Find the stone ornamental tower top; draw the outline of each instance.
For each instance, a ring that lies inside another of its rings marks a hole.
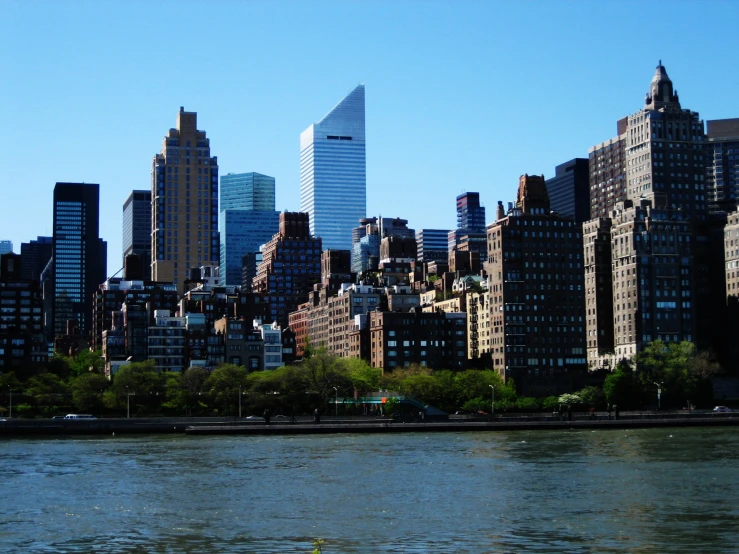
[[[679,97],[676,90],[673,89],[673,84],[660,60],[650,84],[650,89],[645,98],[645,109],[657,109],[668,106],[680,109]]]

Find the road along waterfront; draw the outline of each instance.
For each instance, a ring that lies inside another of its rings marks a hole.
[[[152,435],[58,438],[4,438],[0,444],[0,472],[4,476],[0,506],[0,549],[9,552],[217,552],[310,552],[313,538],[325,538],[323,552],[729,552],[739,540],[738,480],[739,434],[734,427],[714,428],[624,429],[568,431],[525,431],[287,436],[220,436]]]

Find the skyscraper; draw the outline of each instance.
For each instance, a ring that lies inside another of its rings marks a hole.
[[[152,168],[152,280],[176,283],[181,293],[190,268],[219,264],[218,201],[218,172],[217,157],[211,157],[209,141],[204,131],[197,130],[197,112],[187,112],[181,107],[177,117],[177,127],[169,130],[164,139],[161,153],[154,156]]]
[[[576,389],[583,384],[578,379],[586,370],[584,315],[585,295],[583,283],[581,228],[573,220],[551,212],[544,177],[523,175],[520,179],[516,207],[505,216],[499,211],[499,219],[487,228],[487,238],[490,252],[485,265],[488,276],[488,289],[494,293],[490,300],[490,339],[494,369],[507,381],[513,378],[519,395],[558,394]]]
[[[417,258],[419,262],[440,261],[446,262],[448,259],[448,238],[449,230],[429,229],[416,230],[417,252]]]
[[[591,185],[591,218],[606,216],[618,203],[628,198],[637,203],[642,196],[653,201],[653,208],[669,207],[682,210],[695,220],[705,220],[707,212],[703,123],[696,112],[682,108],[672,82],[660,60],[653,77],[642,109],[617,122],[618,137],[591,149],[590,157]]]
[[[275,211],[275,178],[255,172],[235,174],[230,173],[220,177],[220,211],[231,209],[267,211]]]
[[[228,209],[219,213],[219,224],[221,237],[220,260],[220,275],[224,278],[227,285],[242,285],[242,271],[243,257],[247,254],[256,254],[259,250],[260,246],[270,241],[273,236],[278,232],[280,212],[274,211],[243,210]]]
[[[590,219],[589,172],[589,160],[584,158],[576,158],[555,167],[555,176],[545,180],[552,210],[557,212],[562,216],[574,218],[578,225]]]
[[[264,247],[262,261],[259,265],[256,276],[253,280],[252,291],[264,295],[264,301],[269,304],[269,321],[275,321],[285,328],[288,324],[288,314],[296,310],[299,304],[306,301],[309,292],[321,279],[321,263],[322,243],[320,237],[312,237],[310,233],[308,215],[304,213],[284,212],[280,214],[279,231]]]
[[[143,268],[143,279],[149,279],[151,270],[151,191],[141,190],[134,190],[125,201],[123,207],[123,233],[122,242],[123,252],[122,258],[124,262],[127,255],[136,254],[142,256]]]
[[[322,238],[324,248],[350,250],[352,245],[352,230],[358,220],[366,216],[366,161],[365,138],[365,86],[360,84],[334,107],[323,119],[307,128],[300,136],[301,161],[301,211],[309,214],[311,236]]]
[[[36,240],[32,240],[28,243],[21,243],[21,277],[25,280],[39,281],[42,273],[52,256],[53,250],[53,237],[38,236]]]
[[[243,257],[248,254],[255,254],[261,245],[269,241],[279,230],[279,212],[275,211],[275,178],[257,173],[244,173],[221,176],[220,195],[219,228],[221,237],[220,254],[220,275],[225,278],[226,285],[242,285],[242,277]]]
[[[67,320],[76,320],[83,335],[92,329],[93,296],[99,284],[105,281],[107,269],[107,243],[99,238],[99,184],[57,183],[54,190],[53,233],[53,290],[51,306],[51,321],[46,321],[47,333],[53,336],[65,334]]]
[[[714,120],[707,121],[706,168],[706,187],[709,199],[709,207],[714,210],[720,209],[729,212],[736,210],[739,199],[739,118],[734,119]]]
[[[481,259],[485,259],[487,253],[485,213],[485,208],[481,205],[478,192],[466,192],[456,197],[457,223],[457,229],[448,233],[448,249],[450,253],[456,248],[463,251],[471,251],[478,252]]]

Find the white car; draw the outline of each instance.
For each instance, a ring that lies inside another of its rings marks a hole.
[[[720,413],[732,413],[732,410],[725,406],[716,406],[713,410],[713,412]]]

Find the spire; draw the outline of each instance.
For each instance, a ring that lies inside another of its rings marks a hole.
[[[679,99],[677,93],[673,89],[673,84],[667,73],[666,69],[662,64],[660,58],[650,85],[650,89],[646,96],[645,105],[645,109],[658,109],[667,106],[673,106],[680,109]]]

